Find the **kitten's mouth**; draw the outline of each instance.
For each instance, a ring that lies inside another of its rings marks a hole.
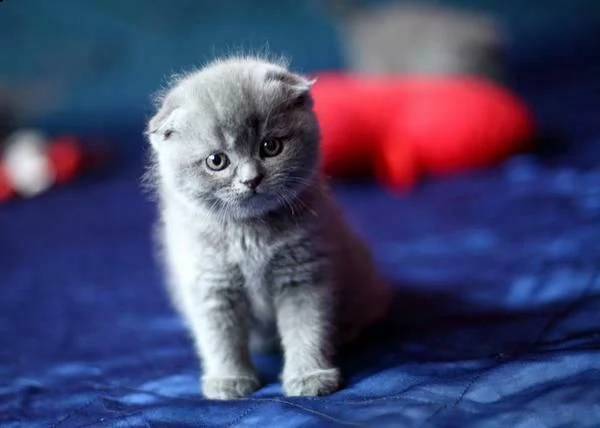
[[[241,195],[230,205],[236,215],[242,218],[246,218],[255,217],[263,214],[274,208],[273,202],[266,193],[253,191],[249,191]]]
[[[242,207],[246,207],[255,205],[256,203],[260,201],[262,194],[255,191],[248,191],[239,195],[234,199],[233,204]]]
[[[259,193],[256,189],[252,189],[245,192],[240,196],[241,201],[245,201],[250,200],[258,198],[256,197],[264,196],[264,193],[260,192]]]

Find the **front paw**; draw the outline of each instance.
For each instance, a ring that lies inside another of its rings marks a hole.
[[[226,400],[240,398],[248,395],[257,390],[260,386],[260,382],[256,376],[251,375],[249,376],[217,377],[206,376],[202,378],[202,391],[205,397],[209,399],[222,400]]]
[[[284,379],[283,385],[287,396],[318,396],[327,395],[339,389],[341,384],[341,377],[338,369],[334,368],[328,369],[320,369]]]

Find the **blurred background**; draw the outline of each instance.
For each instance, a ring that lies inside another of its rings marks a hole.
[[[377,63],[372,57],[394,57],[409,64],[387,64],[410,69],[410,58],[418,47],[435,45],[439,38],[426,45],[426,31],[418,25],[406,26],[406,14],[396,12],[391,14],[401,28],[369,39],[368,35],[382,26],[393,27],[390,19],[371,22],[374,8],[388,8],[380,17],[389,15],[395,4],[413,10],[411,3],[380,0],[321,1],[317,0],[237,0],[205,1],[198,0],[148,1],[93,0],[87,1],[5,0],[0,7],[0,100],[5,110],[9,109],[17,126],[37,127],[52,133],[74,132],[123,134],[123,128],[139,134],[151,110],[150,95],[164,84],[169,75],[196,67],[218,55],[234,52],[268,51],[289,56],[295,68],[305,72],[349,68],[368,69],[368,62]],[[600,3],[593,0],[507,0],[442,0],[435,2],[418,2],[420,8],[427,6],[477,14],[477,17],[463,17],[463,26],[477,27],[474,21],[482,16],[495,22],[494,36],[490,36],[490,29],[472,28],[472,35],[450,33],[452,37],[481,38],[484,51],[492,43],[502,53],[493,72],[527,95],[533,96],[536,89],[550,87],[559,81],[597,78],[599,74],[598,57],[600,49]],[[379,46],[370,59],[365,53]],[[381,64],[378,71],[385,71],[386,64]],[[427,69],[417,63],[415,70]]]

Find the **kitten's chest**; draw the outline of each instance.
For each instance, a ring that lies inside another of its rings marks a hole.
[[[273,303],[269,285],[266,280],[269,263],[277,250],[277,246],[275,242],[263,234],[252,230],[235,230],[233,229],[229,231],[229,257],[239,268],[244,278],[248,299],[255,317],[266,320],[272,318],[273,314]]]
[[[228,250],[227,250],[229,260],[238,265],[244,276],[252,277],[259,276],[264,272],[275,251],[275,244],[265,237],[260,232],[253,229],[236,228],[232,228],[227,231]]]

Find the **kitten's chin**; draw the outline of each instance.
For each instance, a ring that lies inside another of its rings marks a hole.
[[[203,194],[187,200],[188,205],[203,212],[208,213],[222,220],[228,219],[239,220],[246,220],[263,216],[278,208],[280,205],[267,195],[256,194],[252,196],[244,196],[234,199],[223,199],[214,195]]]
[[[266,195],[256,194],[255,195],[244,197],[239,200],[229,204],[230,214],[237,219],[244,220],[261,217],[280,207],[280,204],[275,200]]]
[[[318,184],[318,180],[311,180],[307,179],[305,185],[299,186],[291,186],[287,188],[279,193],[266,191],[237,193],[236,195],[226,194],[224,196],[212,193],[200,195],[196,198],[195,203],[201,203],[205,211],[211,212],[216,216],[222,219],[244,220],[257,219],[278,211],[284,209],[289,210],[291,215],[296,215],[306,207],[306,202],[302,202],[303,195],[312,191]]]

